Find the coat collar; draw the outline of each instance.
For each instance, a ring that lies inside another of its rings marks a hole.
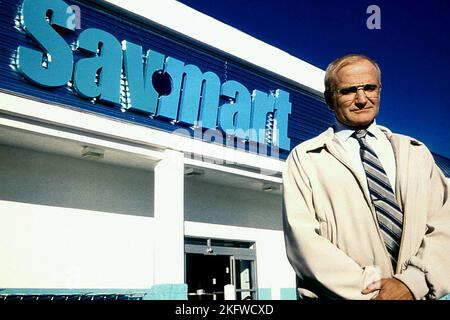
[[[420,141],[404,135],[392,133],[388,128],[377,125],[378,129],[386,135],[392,146],[394,154],[396,166],[396,183],[395,187],[397,200],[400,206],[403,207],[409,176],[412,173],[408,170],[410,158],[409,157],[410,148],[423,145]],[[319,152],[323,149],[327,150],[353,173],[363,189],[366,189],[364,182],[366,178],[359,173],[359,171],[354,168],[340,140],[336,136],[334,128],[330,127],[315,138],[308,140],[301,144],[306,152]],[[367,202],[370,204],[370,199],[368,196],[368,190],[366,190],[365,194]]]
[[[336,120],[336,124],[333,126],[334,132],[334,133],[342,142],[346,142],[353,135],[355,131],[355,128],[350,127],[337,121]],[[370,126],[367,129],[368,134],[376,138],[376,139],[380,139],[383,135],[384,134],[377,125],[375,119]]]
[[[336,138],[335,131],[334,127],[330,127],[316,137],[306,141],[302,143],[305,150],[307,152],[313,151],[327,146],[336,145],[336,144],[341,145],[340,141]],[[383,126],[376,125],[379,130],[385,134],[393,146],[394,152],[395,154],[396,147],[400,147],[400,144],[405,145],[419,146],[423,144],[419,141],[407,136],[392,133],[389,129]]]

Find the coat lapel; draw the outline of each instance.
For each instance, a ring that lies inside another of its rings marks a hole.
[[[394,135],[390,132],[381,128],[386,135],[391,144],[394,153],[396,169],[396,183],[395,188],[396,198],[401,210],[403,210],[405,201],[406,200],[405,196],[408,183],[408,172],[409,150],[409,144],[410,144],[408,139],[401,139],[400,136]]]
[[[398,261],[398,269],[409,258],[415,254],[416,240],[414,236],[414,231],[417,221],[415,211],[416,211],[415,204],[410,201],[415,198],[415,190],[412,189],[417,186],[414,180],[415,174],[414,170],[410,170],[413,159],[410,156],[411,141],[409,138],[402,136],[393,134],[385,131],[386,134],[393,148],[396,165],[396,195],[397,201],[403,213],[403,228]]]
[[[370,194],[368,188],[367,189],[366,177],[360,174],[360,173],[354,166],[352,162],[348,157],[346,152],[340,141],[335,137],[333,129],[327,133],[325,145],[329,153],[335,157],[339,161],[351,172],[359,184],[360,188],[363,192],[365,199],[368,205],[372,208],[372,202],[370,198]]]

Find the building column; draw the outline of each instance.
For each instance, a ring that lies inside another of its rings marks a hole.
[[[183,153],[171,150],[166,150],[163,157],[157,164],[154,171],[155,180],[154,191],[154,223],[155,228],[154,259],[154,284],[160,293],[159,298],[166,299],[171,299],[184,294],[187,298],[187,289],[184,283],[184,170]]]

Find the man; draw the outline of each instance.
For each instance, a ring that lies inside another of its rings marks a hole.
[[[407,136],[395,134],[383,127],[377,125],[375,119],[379,110],[381,83],[381,73],[377,64],[371,59],[362,55],[347,55],[336,60],[327,67],[325,78],[325,99],[336,118],[336,124],[318,136],[298,145],[288,157],[283,175],[283,215],[287,255],[297,275],[300,296],[307,298],[360,299],[437,299],[450,292],[450,187],[444,175],[436,165],[431,154],[424,144]]]

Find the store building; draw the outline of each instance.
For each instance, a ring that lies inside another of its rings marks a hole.
[[[335,119],[326,107],[322,96],[324,71],[175,1],[139,1],[5,0],[0,3],[0,182],[0,295],[94,295],[131,297],[136,296],[146,299],[296,299],[295,275],[286,258],[281,219],[281,170],[289,151],[300,142],[325,130]],[[436,155],[442,170],[450,176],[450,160]]]

